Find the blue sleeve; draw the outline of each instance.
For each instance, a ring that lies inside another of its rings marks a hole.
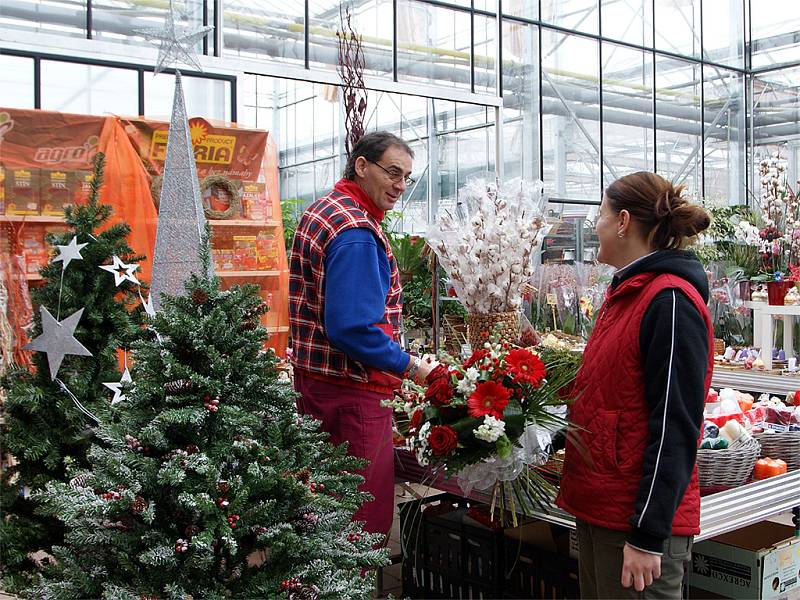
[[[388,258],[383,248],[379,246],[372,232],[367,229],[359,228],[344,231],[333,240],[327,249],[325,257],[325,285],[324,327],[328,338],[332,345],[345,353],[350,357],[371,367],[396,373],[404,372],[410,359],[408,354],[379,328],[374,325],[384,320],[386,296],[391,284],[391,274]]]

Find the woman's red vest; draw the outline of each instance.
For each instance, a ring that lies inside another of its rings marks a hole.
[[[710,385],[713,366],[713,329],[705,303],[696,289],[686,280],[671,274],[642,273],[624,281],[608,294],[584,353],[584,361],[574,386],[577,398],[570,409],[569,419],[576,427],[576,443],[568,442],[558,505],[579,519],[591,524],[615,530],[629,531],[643,472],[644,451],[647,444],[649,411],[646,399],[639,335],[642,320],[653,299],[664,289],[679,289],[690,299],[704,319],[709,335],[709,354],[705,382],[706,394]],[[699,488],[696,466],[686,491],[676,511],[672,525],[672,535],[694,535],[699,533]]]

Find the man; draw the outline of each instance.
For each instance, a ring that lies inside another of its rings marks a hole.
[[[357,512],[354,519],[365,521],[365,530],[388,534],[393,520],[394,480],[391,410],[381,406],[381,401],[391,397],[406,376],[422,381],[436,364],[408,355],[399,344],[401,331],[402,293],[397,266],[381,224],[387,210],[392,210],[411,180],[413,152],[403,140],[385,131],[366,134],[354,147],[343,176],[330,193],[313,203],[303,214],[298,225],[291,250],[289,292],[292,358],[299,411],[320,420],[332,443],[348,442],[350,454],[369,460],[362,489],[375,497]]]

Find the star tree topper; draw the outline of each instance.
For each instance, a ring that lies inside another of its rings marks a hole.
[[[66,354],[73,354],[83,356],[92,356],[91,352],[82,345],[74,336],[74,332],[81,317],[84,309],[80,309],[62,321],[57,321],[43,305],[40,309],[43,333],[27,344],[23,349],[45,352],[47,355],[51,379],[55,379],[61,364]]]
[[[202,71],[195,49],[196,44],[212,30],[214,26],[190,27],[176,23],[176,16],[180,17],[181,13],[173,8],[173,2],[170,0],[169,8],[164,27],[160,28],[146,28],[134,30],[150,41],[156,41],[160,43],[157,61],[155,69],[155,74],[159,73],[169,66],[181,62],[189,65],[198,71]]]

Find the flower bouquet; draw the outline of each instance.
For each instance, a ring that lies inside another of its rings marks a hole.
[[[544,216],[547,202],[542,182],[531,183],[517,178],[502,185],[479,179],[469,181],[459,193],[459,200],[454,209],[442,211],[425,237],[436,253],[459,299],[468,312],[468,339],[474,349],[481,346],[480,334],[491,332],[500,323],[500,336],[507,341],[515,341],[518,330],[518,313],[522,305],[522,285],[530,281],[536,261],[536,251],[547,230]]]
[[[446,355],[441,358],[442,363],[427,378],[425,388],[405,380],[401,393],[391,401],[398,429],[405,435],[407,448],[415,453],[420,465],[444,470],[446,478],[455,474],[463,490],[468,494],[473,488],[492,491],[492,511],[497,507],[503,516],[508,509],[514,521],[516,512],[528,512],[533,506],[546,507],[553,498],[554,488],[542,467],[548,460],[552,433],[567,426],[564,396],[577,371],[581,357],[568,351],[544,350],[540,353],[487,339],[465,362],[458,362]]]

